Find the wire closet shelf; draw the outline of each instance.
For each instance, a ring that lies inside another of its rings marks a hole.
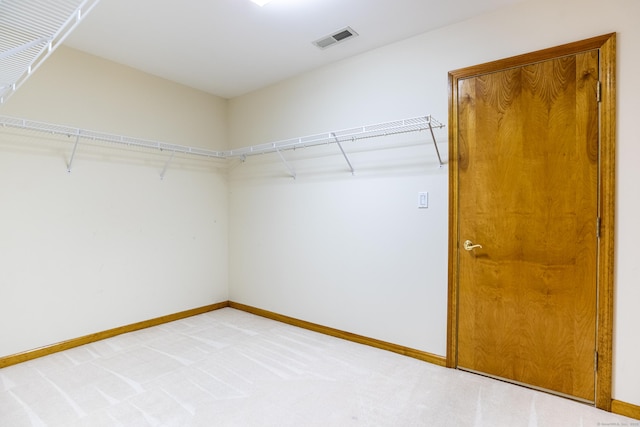
[[[69,173],[78,144],[81,139],[102,143],[133,147],[137,147],[168,152],[171,156],[160,177],[162,177],[173,157],[177,153],[220,159],[245,158],[250,156],[277,152],[295,179],[295,174],[282,155],[282,151],[328,144],[337,144],[353,174],[355,169],[341,143],[359,140],[428,130],[438,158],[439,166],[443,165],[436,141],[434,130],[445,126],[431,116],[418,117],[357,127],[336,131],[261,144],[230,150],[213,150],[131,137],[61,125],[41,122],[19,118],[0,116],[0,125],[4,128],[14,128],[57,135],[63,135],[76,138],[68,168]]]
[[[138,147],[164,151],[190,154],[209,157],[224,158],[224,152],[161,142],[102,132],[89,130],[57,124],[53,124],[18,118],[4,116],[0,116],[0,126],[7,128],[16,128],[56,135],[65,135],[69,137],[76,137],[76,141],[79,139],[84,139],[101,143],[116,144],[133,147]]]
[[[335,143],[340,143],[397,134],[431,130],[445,126],[431,116],[419,117],[363,126],[337,131],[283,140],[276,142],[261,144],[248,147],[231,150],[226,152],[226,157],[245,157],[250,155],[261,154],[299,148]],[[432,134],[433,139],[435,145],[435,138]]]
[[[45,61],[64,41],[84,19],[100,0],[0,0],[0,27],[2,34],[0,38],[0,105],[4,104],[7,100]]]

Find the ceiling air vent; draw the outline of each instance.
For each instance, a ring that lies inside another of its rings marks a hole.
[[[328,47],[344,41],[349,39],[358,35],[351,27],[346,27],[328,36],[326,36],[313,42],[313,44],[319,48],[324,49]]]

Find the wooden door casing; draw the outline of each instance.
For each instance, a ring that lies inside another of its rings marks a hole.
[[[615,126],[615,35],[610,34],[581,42],[455,71],[450,73],[450,255],[449,318],[447,364],[451,367],[463,367],[596,402],[596,407],[610,408],[611,335],[613,268],[613,231]],[[510,144],[514,138],[547,138],[550,132],[560,133],[562,140],[582,140],[589,176],[574,176],[576,171],[550,167],[577,160],[570,144],[556,144],[546,153],[536,153],[537,144]],[[467,224],[465,214],[472,208],[485,213],[493,205],[500,205],[504,211],[514,213],[522,219],[534,214],[541,218],[541,228],[537,230],[516,221],[498,221],[486,215],[476,224]],[[600,107],[602,143],[598,165],[597,124],[579,128],[566,125],[598,114],[595,102],[595,84],[598,69],[602,70],[603,98]],[[484,153],[468,141],[469,132],[490,136],[499,123],[503,136],[493,141],[496,151]],[[470,168],[479,176],[489,175],[489,184],[508,191],[484,191],[458,175]],[[586,182],[591,189],[566,192],[554,197],[546,197],[555,183]],[[572,213],[577,204],[594,214],[593,224],[575,222]],[[477,289],[457,288],[470,279],[464,275],[478,276],[493,285]],[[538,278],[528,290],[506,285],[527,275]],[[575,294],[575,285],[559,287],[553,283],[583,283],[589,275],[590,292]],[[459,253],[459,245],[467,238],[483,245],[483,249]],[[571,265],[594,261],[578,279]],[[548,316],[559,304],[571,307],[568,315]],[[490,156],[487,165],[499,166],[491,172],[481,170],[481,156]],[[474,339],[488,340],[490,351],[475,347]],[[555,76],[556,84],[541,78],[546,67]],[[478,129],[466,129],[458,118],[464,116]],[[595,219],[602,218],[601,239],[597,241]],[[482,110],[482,117],[469,116],[468,106]],[[482,326],[475,323],[480,313],[490,320]],[[567,237],[566,242],[548,240],[557,235]],[[559,355],[553,348],[558,346],[568,351]],[[597,377],[585,380],[597,367]],[[525,326],[536,318],[538,327]],[[501,304],[498,311],[486,301]],[[596,64],[598,55],[603,59],[601,67]],[[530,111],[533,100],[538,112]],[[554,255],[557,261],[549,262],[549,255]],[[530,160],[539,154],[543,160]],[[496,264],[498,257],[507,261]],[[530,272],[523,274],[523,264]],[[553,114],[541,114],[545,109]],[[557,375],[562,370],[569,375]]]

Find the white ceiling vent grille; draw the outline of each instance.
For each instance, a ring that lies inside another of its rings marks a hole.
[[[340,30],[339,30],[328,36],[323,37],[313,42],[313,44],[319,48],[324,49],[328,47],[350,39],[358,35],[351,27],[346,27]]]

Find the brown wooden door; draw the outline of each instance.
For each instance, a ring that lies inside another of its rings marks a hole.
[[[598,49],[464,79],[458,81],[458,269],[457,367],[534,386],[593,402],[595,390],[595,372],[598,239],[597,232],[598,203]],[[462,247],[465,239],[482,246],[468,251]]]

